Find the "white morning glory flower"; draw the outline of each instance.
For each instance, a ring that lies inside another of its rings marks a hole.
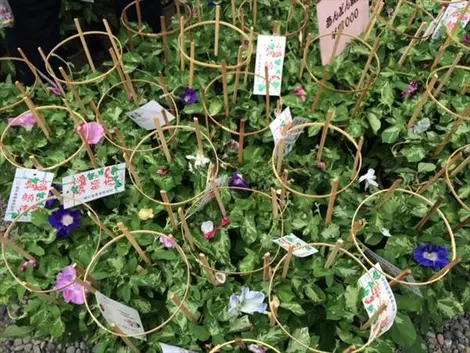
[[[224,284],[226,281],[226,276],[225,274],[220,272],[216,272],[215,275],[215,277],[216,279],[219,284]]]
[[[201,224],[201,231],[205,234],[214,230],[214,225],[212,221],[206,221]]]
[[[382,235],[387,237],[391,237],[391,235],[389,229],[383,228],[381,230]]]
[[[368,189],[371,185],[377,187],[378,187],[378,183],[376,181],[377,178],[375,174],[375,170],[371,168],[369,168],[366,174],[362,176],[359,178],[359,182],[365,182],[365,190],[369,190]]]
[[[430,128],[431,124],[430,120],[428,118],[424,118],[416,123],[412,128],[412,132],[416,134],[420,134],[425,132]]]
[[[191,161],[194,161],[194,165],[193,166],[190,162],[189,165],[189,169],[191,172],[195,169],[199,169],[199,168],[203,167],[210,162],[209,158],[208,158],[203,155],[197,152],[195,156],[191,155],[186,156],[186,160],[187,159]]]
[[[267,303],[264,303],[265,296],[262,292],[252,291],[247,287],[243,287],[241,295],[232,295],[230,298],[230,304],[229,315],[234,317],[239,315],[240,313],[253,314],[257,312],[259,313],[266,314]]]

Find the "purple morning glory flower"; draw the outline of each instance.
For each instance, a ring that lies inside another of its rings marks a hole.
[[[80,226],[80,210],[65,210],[62,206],[54,212],[49,216],[48,221],[51,226],[56,229],[56,236],[61,239],[66,239],[69,235],[69,233]]]
[[[83,293],[83,290],[81,285],[74,282],[75,278],[77,275],[75,268],[72,266],[67,266],[57,275],[56,280],[55,289],[59,289],[60,292],[62,292],[64,299],[66,303],[72,303],[78,305],[84,304],[85,300]]]
[[[236,172],[235,171],[232,175],[231,179],[229,181],[228,185],[231,187],[248,188],[249,190],[250,186],[243,178],[242,175]]]
[[[191,88],[186,88],[184,92],[180,97],[183,101],[185,105],[189,105],[194,104],[198,102],[198,98],[197,91]]]
[[[470,44],[470,36],[466,34],[464,34],[464,43],[466,44]]]
[[[252,344],[248,346],[248,350],[254,353],[266,353],[268,349],[255,344]]]
[[[404,99],[412,96],[417,93],[418,89],[418,86],[416,82],[414,81],[412,81],[409,83],[408,90],[402,92],[401,94]]]
[[[208,3],[207,7],[208,6],[210,8],[212,8],[216,6],[215,2],[213,0],[209,0]]]
[[[45,204],[45,207],[49,209],[52,208],[57,200],[55,199],[49,199],[51,200],[47,200]],[[62,188],[60,185],[56,184],[52,184],[52,187],[58,191],[60,193],[62,192]],[[54,196],[52,192],[49,192],[48,197]]]
[[[172,238],[165,235],[161,235],[160,239],[160,243],[165,247],[167,248],[171,248],[175,247],[175,246],[174,242]]]
[[[230,304],[229,315],[235,317],[239,315],[240,313],[253,314],[257,312],[259,313],[266,314],[267,303],[264,303],[265,296],[262,292],[252,291],[247,287],[243,287],[242,290],[241,295],[232,295],[230,298]]]
[[[424,267],[432,268],[437,271],[445,267],[449,262],[449,252],[447,248],[443,246],[434,245],[430,244],[424,244],[417,247],[414,251],[413,256],[414,260]]]

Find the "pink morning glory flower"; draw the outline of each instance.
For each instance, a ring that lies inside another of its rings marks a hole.
[[[168,248],[172,248],[176,245],[175,244],[172,238],[168,236],[164,235],[161,235],[160,239],[160,243],[165,247]]]
[[[74,281],[77,275],[75,268],[72,266],[67,266],[57,275],[55,288],[62,292],[64,299],[66,303],[72,303],[78,305],[84,304],[85,299],[83,293],[83,287],[75,282]]]
[[[31,131],[33,127],[37,123],[34,117],[31,113],[30,113],[22,115],[20,118],[10,118],[9,117],[8,122],[10,126],[20,126],[24,128],[28,131]]]
[[[297,87],[295,90],[296,94],[300,99],[303,102],[305,102],[307,98],[306,91],[301,87]]]
[[[84,135],[87,139],[89,145],[96,145],[100,143],[101,142],[105,135],[105,131],[102,125],[98,123],[94,122],[90,122],[88,123],[84,123],[80,125]]]

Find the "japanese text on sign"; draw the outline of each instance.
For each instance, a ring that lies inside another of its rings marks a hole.
[[[144,105],[126,114],[137,124],[137,125],[144,129],[149,131],[156,129],[154,118],[158,118],[159,122],[161,126],[166,126],[166,121],[162,113],[162,109],[165,111],[168,122],[174,121],[175,117],[158,103],[154,99]]]
[[[353,36],[359,36],[368,24],[369,20],[369,5],[368,0],[321,0],[317,5],[317,16],[319,27],[319,36],[326,35],[320,39],[320,44],[322,61],[322,65],[327,65],[330,61],[332,55],[335,42],[335,33],[338,32],[341,23],[344,23],[343,32]],[[352,39],[351,37],[341,36],[337,50],[335,54],[340,55]],[[333,34],[328,37],[329,33]]]
[[[463,11],[467,4],[466,0],[465,2],[451,3],[447,8],[444,14],[440,20],[433,34],[432,39],[435,40],[439,39],[441,30],[443,26],[447,27],[449,31],[453,31]],[[470,8],[462,18],[461,27],[465,28],[470,19]]]
[[[126,163],[91,170],[78,174],[66,177],[63,178],[63,193],[64,195],[73,197],[73,199],[64,199],[64,208],[66,209],[74,206],[78,204],[85,203],[100,198],[121,192],[125,190],[125,173]]]
[[[9,199],[5,217],[5,221],[13,221],[19,214],[23,212],[31,206],[37,203],[37,205],[31,208],[29,212],[23,215],[18,221],[23,222],[30,222],[32,217],[31,214],[34,210],[44,207],[44,203],[38,203],[42,200],[44,200],[48,197],[54,174],[28,169],[16,169],[12,190]]]
[[[257,47],[254,86],[254,95],[266,95],[266,90],[265,67],[268,67],[269,85],[269,96],[280,96],[282,80],[283,69],[286,41],[286,37],[279,36],[259,35],[257,41]]]
[[[294,256],[299,257],[306,257],[314,254],[318,252],[318,250],[293,234],[291,234],[280,238],[276,238],[272,241],[286,250],[289,250],[290,246],[293,245],[295,246],[293,253]]]

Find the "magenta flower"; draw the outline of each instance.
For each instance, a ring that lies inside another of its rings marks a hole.
[[[48,86],[48,90],[50,90],[54,95],[58,96],[62,96],[62,92],[60,88],[55,84],[53,85],[49,87]]]
[[[80,125],[84,135],[87,139],[88,144],[91,145],[96,145],[101,142],[105,135],[105,131],[102,125],[98,123],[94,122],[90,122],[88,123],[84,123]]]
[[[158,169],[157,174],[161,176],[167,176],[168,174],[168,170],[164,169]]]
[[[466,44],[470,44],[470,36],[466,34],[464,34],[464,43]]]
[[[198,102],[198,98],[197,91],[191,88],[186,88],[184,91],[184,92],[180,97],[183,101],[185,105],[189,105],[194,104]]]
[[[231,187],[248,188],[249,190],[250,186],[243,178],[242,175],[236,172],[235,171],[232,175],[231,179],[229,181],[228,185]]]
[[[66,303],[72,303],[78,305],[84,304],[85,299],[83,293],[83,287],[75,282],[74,281],[77,275],[75,268],[72,266],[67,266],[57,275],[56,280],[55,289],[59,290],[59,292],[62,292],[64,299]],[[87,290],[84,291],[87,292]]]
[[[248,346],[248,350],[254,353],[265,353],[267,352],[267,348],[262,347],[258,345],[252,344]]]
[[[13,118],[13,117],[8,119],[8,124],[11,126],[20,126],[24,128],[28,131],[31,131],[33,127],[37,123],[32,113],[27,113],[29,114],[25,114],[20,118]]]
[[[238,152],[239,148],[240,147],[239,142],[235,141],[237,140],[231,139],[230,139],[227,144],[228,148],[234,150]]]
[[[301,87],[297,87],[295,90],[296,93],[295,94],[299,97],[302,102],[305,102],[307,99],[306,91]]]
[[[28,267],[32,267],[33,269],[37,268],[37,262],[34,260],[30,260],[25,262],[20,266],[20,270],[23,272],[25,272],[26,271]]]
[[[412,81],[409,83],[408,90],[404,91],[400,94],[403,96],[401,97],[405,99],[410,97],[417,93],[418,89],[418,86],[416,82],[414,81]]]
[[[160,243],[165,247],[168,248],[172,248],[176,245],[175,244],[172,238],[168,236],[164,235],[161,235],[160,239]]]

